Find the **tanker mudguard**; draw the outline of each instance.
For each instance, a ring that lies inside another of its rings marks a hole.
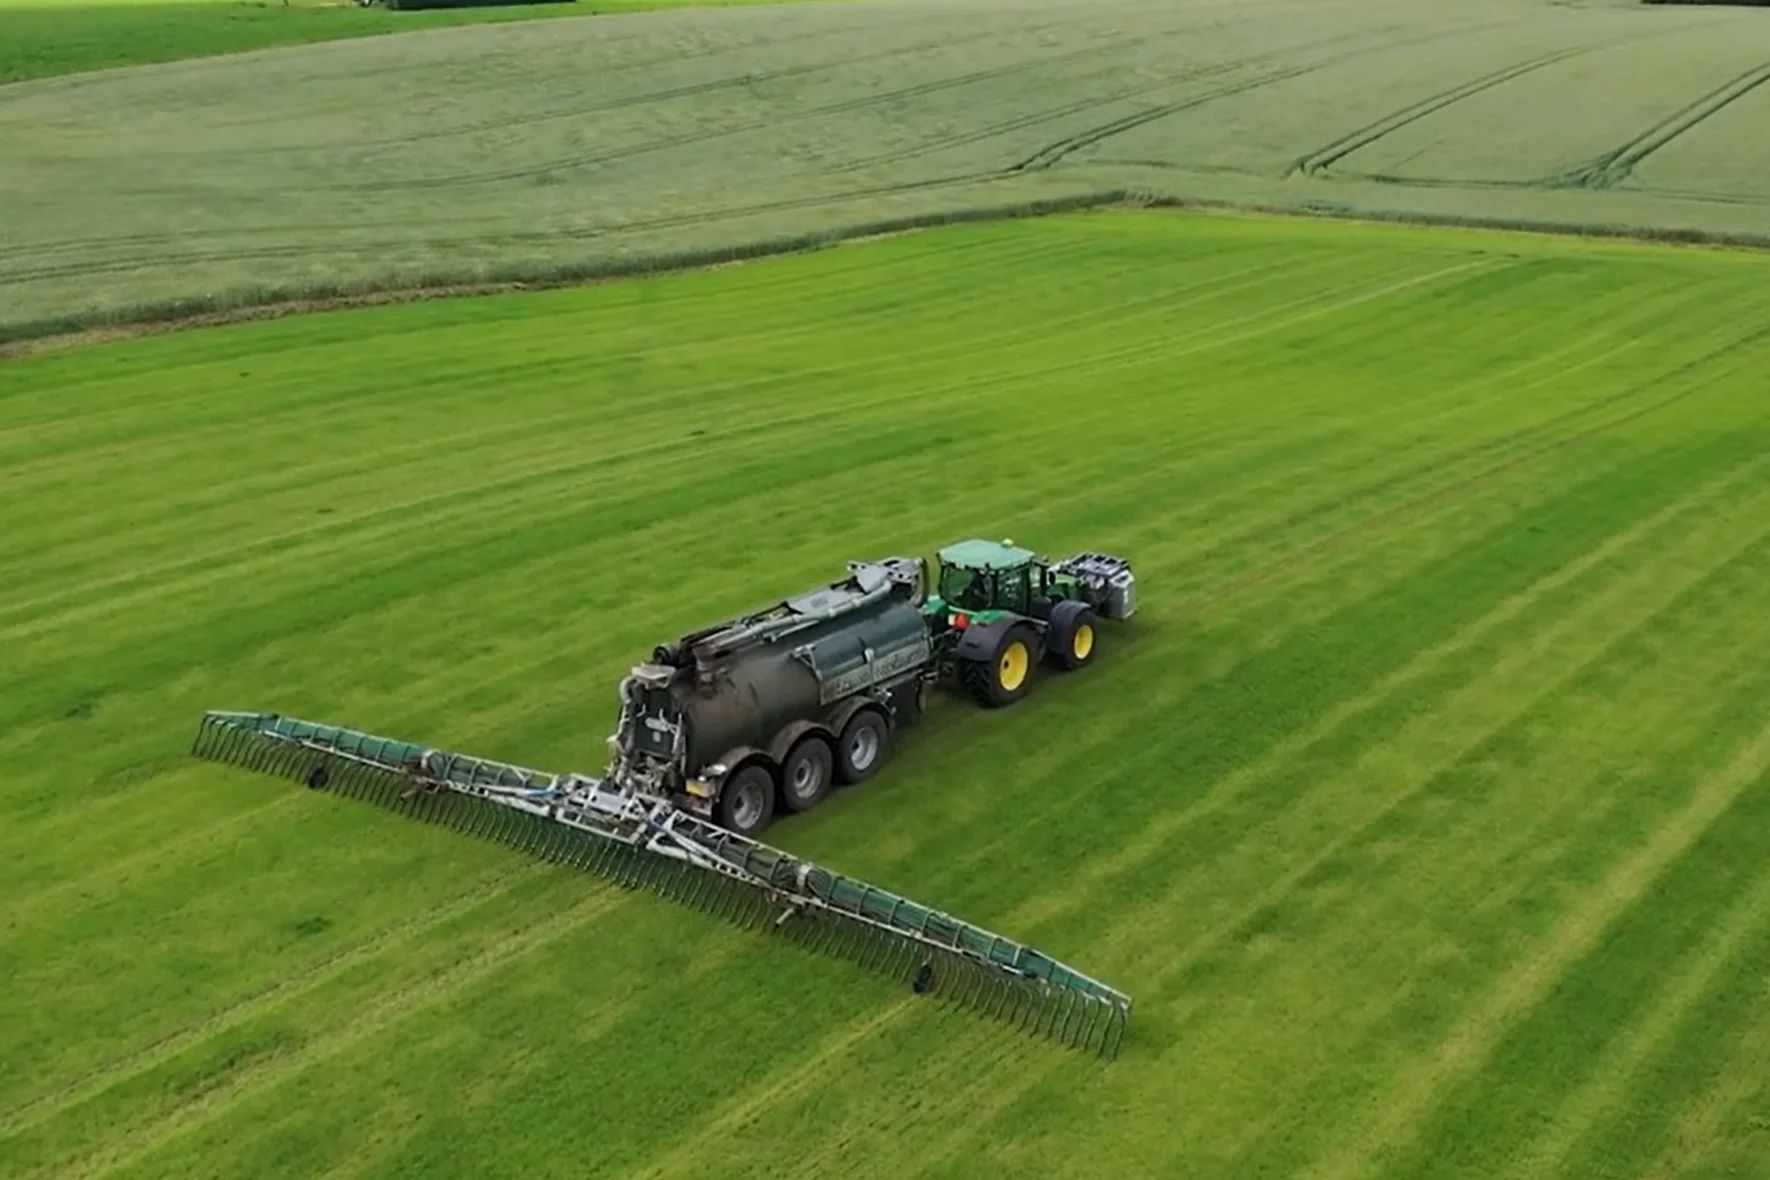
[[[830,732],[838,735],[859,710],[871,707],[892,722],[896,719],[894,715],[898,710],[893,708],[893,698],[897,689],[882,694],[858,693],[836,705],[828,714],[825,720]]]
[[[804,720],[790,723],[781,729],[770,744],[767,754],[776,763],[784,762],[792,748],[799,740],[809,734],[814,734],[834,741],[835,735],[832,728],[814,720]]]

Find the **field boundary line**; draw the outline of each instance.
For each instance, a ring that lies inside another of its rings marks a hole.
[[[323,985],[352,968],[506,894],[525,881],[542,876],[543,864],[525,864],[487,874],[465,890],[420,913],[384,926],[216,1012],[159,1037],[144,1046],[87,1071],[55,1089],[0,1113],[0,1135],[17,1134],[152,1068],[196,1044],[268,1012]]]
[[[503,937],[485,949],[447,965],[426,978],[383,995],[359,1008],[343,1026],[329,1029],[296,1046],[266,1055],[185,1101],[162,1116],[45,1173],[63,1180],[86,1180],[129,1165],[181,1135],[214,1119],[246,1098],[288,1076],[348,1051],[400,1020],[445,1000],[480,982],[502,968],[614,910],[635,895],[599,889],[570,906]]]
[[[1619,223],[1566,222],[1553,219],[1362,209],[1315,200],[1297,204],[1207,199],[1119,186],[1062,198],[1039,198],[993,206],[953,208],[894,218],[853,222],[790,238],[761,238],[693,251],[654,251],[618,258],[586,258],[567,264],[520,264],[419,277],[388,275],[345,282],[263,285],[209,297],[190,297],[144,303],[117,310],[88,309],[29,320],[0,322],[0,361],[107,343],[292,316],[430,301],[577,288],[668,274],[680,274],[750,263],[846,245],[864,245],[883,237],[976,224],[1055,216],[1084,211],[1170,211],[1202,216],[1355,225],[1389,229],[1436,229],[1495,235],[1517,235],[1561,241],[1599,241],[1646,248],[1682,247],[1721,252],[1770,253],[1770,233],[1708,230]],[[795,206],[835,205],[874,191],[797,200]],[[1002,173],[941,179],[923,187],[1001,180]],[[726,219],[775,210],[748,208],[716,213]],[[594,230],[574,237],[598,236],[639,225]]]
[[[1751,786],[1770,771],[1770,723],[1736,751],[1728,766],[1701,781],[1690,800],[1571,910],[1493,988],[1486,1003],[1466,1017],[1426,1060],[1419,1062],[1390,1086],[1390,1096],[1355,1140],[1309,1172],[1320,1180],[1346,1180],[1367,1174],[1377,1152],[1411,1139],[1420,1119],[1433,1107],[1446,1085],[1478,1068],[1506,1033],[1540,1004],[1567,970],[1597,947],[1603,936],[1677,860],[1681,859]]]
[[[96,67],[25,78],[0,84],[0,88],[47,87],[83,84],[96,75],[153,70],[176,64],[198,71],[226,67],[228,58],[359,42],[367,38],[390,35],[397,30],[382,32],[371,29],[362,34],[319,41],[275,44],[205,53],[173,59]],[[722,46],[711,51],[689,51],[667,57],[639,59],[609,67],[611,73],[650,68],[660,64],[716,56],[730,47]],[[770,44],[793,44],[843,32],[840,28],[822,27],[811,32],[781,37]],[[645,40],[641,34],[622,36],[607,35],[604,42],[618,47]],[[566,10],[538,20],[564,20],[592,14]],[[718,12],[720,7],[710,6],[705,11]],[[419,29],[405,32],[425,32]]]
[[[262,286],[212,297],[189,297],[142,304],[111,313],[94,309],[33,320],[0,322],[0,359],[112,340],[320,312],[452,298],[583,287],[601,283],[718,268],[927,229],[1005,221],[1113,206],[1133,199],[1127,189],[1098,189],[1067,197],[1034,198],[991,206],[938,210],[892,218],[869,219],[793,236],[755,239],[691,250],[663,251],[544,265],[522,264],[416,278],[396,276],[339,283],[293,283],[274,288]],[[567,241],[638,229],[671,228],[716,216],[724,219],[850,200],[898,190],[874,186],[860,191],[761,203],[712,213],[641,220],[574,232]],[[1003,179],[994,172],[917,182],[913,187],[928,188]]]
[[[1590,1077],[1555,1113],[1555,1120],[1547,1134],[1520,1148],[1506,1174],[1524,1180],[1560,1173],[1570,1151],[1604,1114],[1613,1112],[1618,1098],[1646,1064],[1676,1036],[1681,1019],[1707,994],[1723,969],[1732,969],[1748,943],[1770,923],[1770,872],[1763,872],[1753,887],[1731,905],[1723,922],[1695,947],[1674,975],[1655,989],[1657,1001],[1640,1021],[1615,1038],[1595,1064]]]

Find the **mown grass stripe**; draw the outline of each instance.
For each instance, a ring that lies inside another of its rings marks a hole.
[[[26,1176],[114,1163],[126,1174],[543,1171],[561,1157],[585,1173],[926,1174],[1090,1169],[1159,1176],[1205,1157],[1238,1174],[1299,1174],[1311,1163],[1451,1159],[1459,1118],[1486,1128],[1495,1160],[1579,1109],[1555,1157],[1570,1175],[1648,1160],[1687,1128],[1718,1128],[1711,1163],[1730,1159],[1755,1090],[1718,1046],[1698,1070],[1670,1046],[1713,1046],[1717,1016],[1756,1010],[1723,968],[1681,1008],[1658,1008],[1649,985],[1548,1024],[1534,1002],[1601,970],[1609,932],[1635,928],[1659,904],[1645,879],[1680,880],[1703,860],[1654,834],[1713,813],[1712,774],[1762,726],[1763,406],[1746,394],[1770,344],[1753,334],[1769,290],[1741,260],[1384,230],[1113,215],[960,230],[654,284],[495,299],[477,336],[470,305],[402,306],[9,361],[0,428],[33,468],[13,482],[28,525],[3,543],[27,568],[6,599],[13,676],[0,689],[9,995],[0,999],[1,1104],[33,1103],[0,1150]],[[768,938],[660,896],[453,989],[420,1019],[365,1026],[366,1010],[579,899],[577,880],[429,821],[184,762],[192,720],[206,707],[273,707],[549,768],[597,770],[619,673],[662,637],[835,575],[843,558],[915,549],[970,533],[1129,554],[1145,591],[1139,619],[1104,631],[1101,665],[997,714],[943,693],[879,778],[770,833],[783,846],[1035,943],[1141,996],[1123,1055],[1102,1068],[1043,1039],[1079,1017],[998,998],[996,1018],[957,1009],[981,984],[963,973],[926,998],[843,959],[878,949]],[[511,866],[534,863],[529,883],[130,1067],[134,1055]],[[1573,1074],[1527,1079],[1547,1121],[1522,1120],[1484,1086],[1569,1036]],[[1653,940],[1682,971],[1721,912]],[[1582,1092],[1609,1044],[1652,1073]],[[622,1101],[578,1118],[582,1078],[620,1075]],[[1369,1121],[1417,1076],[1438,1087],[1385,1125]],[[360,522],[252,545],[344,516]],[[1602,900],[1613,876],[1638,903]]]
[[[471,881],[468,888],[413,916],[389,924],[197,1022],[103,1063],[75,1082],[17,1104],[0,1115],[0,1135],[13,1136],[187,1049],[189,1045],[216,1035],[292,1001],[386,951],[460,917],[539,875],[534,866],[507,866]]]
[[[1259,637],[1250,652],[1225,659],[1202,680],[1171,681],[1152,693],[1145,686],[1135,683],[1135,673],[1121,664],[1122,685],[1117,691],[1103,687],[1094,690],[1110,694],[1107,699],[1121,706],[1117,715],[1125,719],[1124,734],[1134,733],[1140,714],[1129,704],[1134,701],[1151,714],[1160,714],[1179,707],[1184,700],[1190,710],[1197,710],[1202,700],[1209,715],[1215,702],[1261,682],[1261,663],[1271,666],[1275,660],[1306,658],[1285,647],[1304,626],[1311,626],[1319,633],[1355,633],[1360,629],[1350,623],[1359,616],[1355,609],[1362,605],[1372,619],[1385,614],[1384,583],[1371,584],[1363,603],[1348,596],[1346,583],[1329,575],[1324,579],[1331,588],[1330,600],[1341,613],[1345,622],[1337,628],[1332,614],[1297,617],[1295,606],[1279,631]],[[1458,585],[1468,597],[1470,571],[1504,565],[1487,558],[1485,547],[1465,539],[1457,548],[1447,550],[1458,555],[1436,575],[1447,585]],[[1172,780],[1176,771],[1159,763],[1168,750],[1160,745],[1148,753],[1130,751],[1117,756],[1118,768],[1108,782],[1135,783],[1151,773]],[[1234,732],[1191,734],[1183,721],[1176,730],[1187,735],[1184,748],[1214,752],[1202,756],[1231,762],[1241,750],[1236,741],[1246,739]],[[995,853],[1001,835],[987,832],[988,815],[982,817],[985,835],[949,827],[942,834],[952,847],[968,847],[965,857],[979,863]],[[1086,772],[1082,769],[1095,760],[1095,752],[1081,749],[1074,759],[1051,773],[1049,792],[1054,806],[1062,806],[1061,783],[1066,776]],[[1157,846],[1160,840],[1147,829],[1129,837],[1089,865],[1095,871],[1125,855],[1124,846],[1147,851]],[[1489,535],[1516,549],[1540,548],[1533,530],[1522,530],[1508,520]],[[1078,855],[1098,853],[1087,845],[1066,849],[1060,845],[1040,847],[1038,854],[1056,864]],[[1639,482],[1646,472],[1633,468],[1615,472],[1602,486],[1613,490],[1617,485],[1645,489],[1652,485]],[[1369,549],[1355,550],[1347,564],[1372,565],[1374,555]],[[1112,823],[1135,827],[1134,814],[1115,811]],[[1396,543],[1417,560],[1430,555],[1400,541]],[[1569,507],[1566,516],[1576,519],[1585,513],[1584,507]],[[1541,527],[1551,536],[1556,530],[1555,521],[1547,520]],[[1065,829],[1058,825],[1051,829],[1054,838],[1065,839]],[[1269,698],[1264,707],[1269,714],[1274,712],[1276,700]],[[1029,836],[1023,829],[1015,837],[1024,846]],[[1250,604],[1245,595],[1235,601],[1246,611]],[[1415,573],[1416,579],[1431,576],[1425,571]],[[1293,599],[1297,596],[1294,586],[1288,591]],[[1126,799],[1120,807],[1133,805]]]
[[[1095,858],[1086,876],[1050,902],[1062,906],[1057,912],[1015,914],[1012,923],[1027,926],[1098,905],[1107,897],[1124,892],[1124,880],[1159,855],[1172,853],[1171,842],[1189,829],[1206,825],[1219,810],[1244,806],[1242,798],[1291,765],[1319,764],[1315,750],[1364,723],[1368,735],[1369,715],[1408,691],[1440,678],[1443,667],[1476,650],[1504,628],[1515,632],[1522,619],[1652,540],[1690,542],[1689,517],[1705,508],[1712,497],[1758,475],[1759,465],[1744,462],[1712,480],[1697,493],[1675,501],[1588,549],[1505,599],[1439,644],[1424,649],[1367,691],[1345,699],[1307,728],[1297,730],[1215,782],[1193,804],[1169,813],[1110,858]],[[1433,695],[1463,727],[1478,708],[1503,705],[1514,717],[1581,669],[1569,650],[1568,640],[1597,621],[1614,619],[1618,604],[1638,583],[1655,592],[1675,591],[1655,565],[1636,571],[1633,580],[1611,580],[1599,595],[1578,600],[1572,612],[1554,614],[1552,622],[1481,669],[1453,692],[1441,683]],[[1433,711],[1363,750],[1355,769],[1362,799],[1381,797],[1372,788],[1386,758],[1404,791],[1430,785],[1432,769],[1394,759],[1413,756],[1420,742],[1469,740]],[[1104,943],[1130,945],[1135,925],[1119,922],[1101,937]],[[1354,827],[1320,851],[1324,859],[1363,829]],[[1492,681],[1511,673],[1520,679],[1515,691],[1497,691]],[[1406,799],[1406,794],[1383,801],[1366,826]],[[1177,890],[1157,899],[1161,909],[1183,902],[1184,893]],[[1269,790],[1260,796],[1259,811],[1265,814],[1276,802]],[[1298,865],[1291,878],[1305,878],[1320,861]],[[1458,759],[1469,745],[1448,752],[1439,765]]]
[[[593,894],[516,932],[476,956],[456,964],[438,976],[384,996],[362,1009],[343,1027],[326,1032],[288,1057],[277,1056],[233,1075],[224,1084],[181,1106],[166,1118],[106,1143],[100,1152],[41,1174],[61,1179],[109,1174],[224,1110],[243,1095],[272,1079],[348,1050],[380,1031],[391,1021],[407,1018],[500,970],[531,952],[592,922],[614,909],[622,899],[607,894]]]
[[[1690,1022],[1704,1004],[1740,977],[1752,975],[1746,964],[1763,961],[1770,946],[1770,872],[1764,872],[1749,887],[1738,890],[1731,899],[1716,898],[1721,914],[1706,927],[1699,947],[1675,963],[1671,974],[1648,993],[1648,1015],[1608,1043],[1592,1064],[1589,1074],[1553,1112],[1549,1127],[1508,1162],[1504,1176],[1530,1177],[1567,1174],[1571,1157],[1588,1142],[1595,1125],[1610,1112],[1635,1106],[1633,1088],[1656,1061],[1686,1052],[1680,1047]],[[1732,862],[1742,868],[1763,861],[1757,857]],[[1666,960],[1654,956],[1655,970],[1665,970]],[[1606,955],[1605,970],[1611,970],[1615,952]],[[1738,1027],[1733,1020],[1722,1019],[1727,1026]]]
[[[1487,1002],[1462,1021],[1431,1058],[1420,1063],[1404,1077],[1374,1123],[1345,1150],[1334,1155],[1310,1174],[1333,1177],[1364,1173],[1378,1151],[1407,1141],[1433,1103],[1442,1099],[1446,1086],[1483,1065],[1500,1037],[1541,1002],[1573,963],[1592,950],[1624,914],[1734,806],[1748,787],[1770,774],[1770,726],[1765,726],[1740,750],[1725,769],[1703,781],[1690,801],[1642,847],[1615,868],[1597,889],[1566,915],[1530,955],[1505,974],[1489,993]]]

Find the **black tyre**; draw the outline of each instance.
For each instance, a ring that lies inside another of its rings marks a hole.
[[[782,765],[781,778],[781,800],[786,809],[795,813],[807,811],[821,802],[831,789],[834,758],[829,743],[819,736],[808,736],[795,744]]]
[[[981,704],[987,707],[1002,707],[1020,700],[1030,690],[1035,653],[1038,649],[1037,638],[1031,628],[1023,623],[1017,623],[1003,631],[985,659],[966,659],[960,664],[959,674],[964,687]]]
[[[728,780],[721,792],[715,815],[718,823],[728,830],[740,835],[752,837],[767,827],[774,815],[776,790],[774,777],[766,766],[753,764],[740,770]]]
[[[1091,607],[1086,603],[1072,600],[1061,603],[1053,610],[1048,634],[1049,642],[1047,658],[1056,667],[1066,671],[1079,669],[1091,663],[1095,656],[1097,637],[1095,628],[1096,617]]]
[[[839,737],[836,750],[836,771],[838,780],[845,784],[856,784],[864,781],[874,774],[887,756],[890,736],[888,723],[880,712],[871,708],[861,708],[848,722]]]

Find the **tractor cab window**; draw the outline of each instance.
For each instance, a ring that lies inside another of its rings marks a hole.
[[[1029,612],[1031,595],[1029,566],[1022,566],[1018,568],[999,572],[996,576],[997,580],[995,605],[1000,608],[1023,614]]]
[[[992,598],[991,575],[958,566],[946,566],[941,570],[940,597],[953,606],[967,610],[981,610],[990,607]]]

